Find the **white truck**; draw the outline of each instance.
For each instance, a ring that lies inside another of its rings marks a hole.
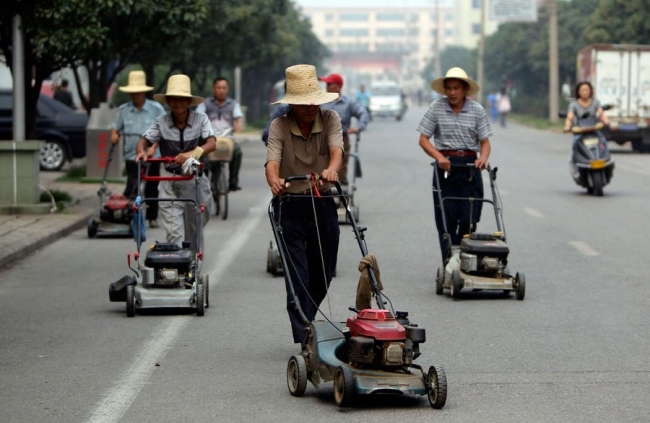
[[[577,54],[577,81],[589,81],[594,89],[594,96],[604,105],[610,105],[614,107],[606,112],[611,123],[611,127],[603,129],[603,133],[608,140],[621,144],[630,141],[635,151],[650,151],[650,45],[610,44],[594,44],[581,49]]]
[[[390,117],[395,118],[399,122],[406,111],[406,104],[404,103],[399,85],[394,81],[376,81],[371,84],[370,89],[370,110],[372,117]]]

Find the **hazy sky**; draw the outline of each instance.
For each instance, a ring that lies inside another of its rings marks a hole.
[[[294,2],[304,8],[325,7],[358,8],[362,8],[393,7],[397,8],[414,7],[434,7],[436,3],[436,0],[294,0]],[[438,0],[441,7],[447,6],[450,7],[454,0]]]

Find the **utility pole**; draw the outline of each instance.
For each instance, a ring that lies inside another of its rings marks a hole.
[[[479,86],[482,90],[484,86],[484,56],[485,34],[485,11],[487,0],[480,0],[480,32],[478,49],[477,80]],[[479,91],[476,95],[476,101],[482,104],[483,96],[483,91]]]
[[[436,72],[435,78],[438,78],[442,76],[441,74],[440,41],[440,15],[439,0],[435,0],[436,25],[435,46],[436,53],[435,62],[435,74]]]
[[[557,27],[557,4],[556,0],[548,0],[549,18],[549,116],[550,122],[554,123],[558,121],[559,95],[559,68],[558,50]]]

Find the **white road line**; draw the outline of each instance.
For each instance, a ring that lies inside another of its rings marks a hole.
[[[631,166],[624,164],[616,163],[616,168],[618,169],[622,169],[635,173],[646,176],[650,175],[650,173],[646,170],[641,169]]]
[[[190,318],[167,317],[162,319],[157,332],[136,356],[132,365],[108,393],[103,401],[95,410],[88,422],[93,423],[109,423],[118,422],[126,412],[139,393],[148,381],[155,368],[155,364],[161,361],[172,346],[179,335],[190,322]],[[211,287],[217,285],[222,276],[244,246],[265,214],[264,209],[271,199],[265,199],[260,205],[249,210],[249,215],[237,231],[235,236],[223,244],[229,246],[218,253],[213,263],[215,270],[209,269]]]
[[[599,254],[597,251],[593,250],[590,246],[585,243],[581,241],[572,241],[568,243],[575,248],[584,255],[587,256],[598,256]]]
[[[524,207],[523,209],[525,213],[526,213],[532,217],[539,218],[541,218],[545,216],[540,212],[535,209],[528,207]]]

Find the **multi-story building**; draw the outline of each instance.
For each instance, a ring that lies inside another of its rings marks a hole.
[[[332,52],[329,71],[342,73],[349,82],[348,87],[355,87],[360,83],[368,83],[375,80],[386,79],[396,80],[407,90],[418,90],[426,85],[421,76],[422,69],[448,46],[455,45],[476,48],[481,32],[480,0],[396,1],[393,6],[375,7],[358,7],[352,2],[346,7],[323,6],[303,8],[303,13],[310,19],[314,33]],[[485,32],[489,34],[495,30],[496,24],[486,19]]]

